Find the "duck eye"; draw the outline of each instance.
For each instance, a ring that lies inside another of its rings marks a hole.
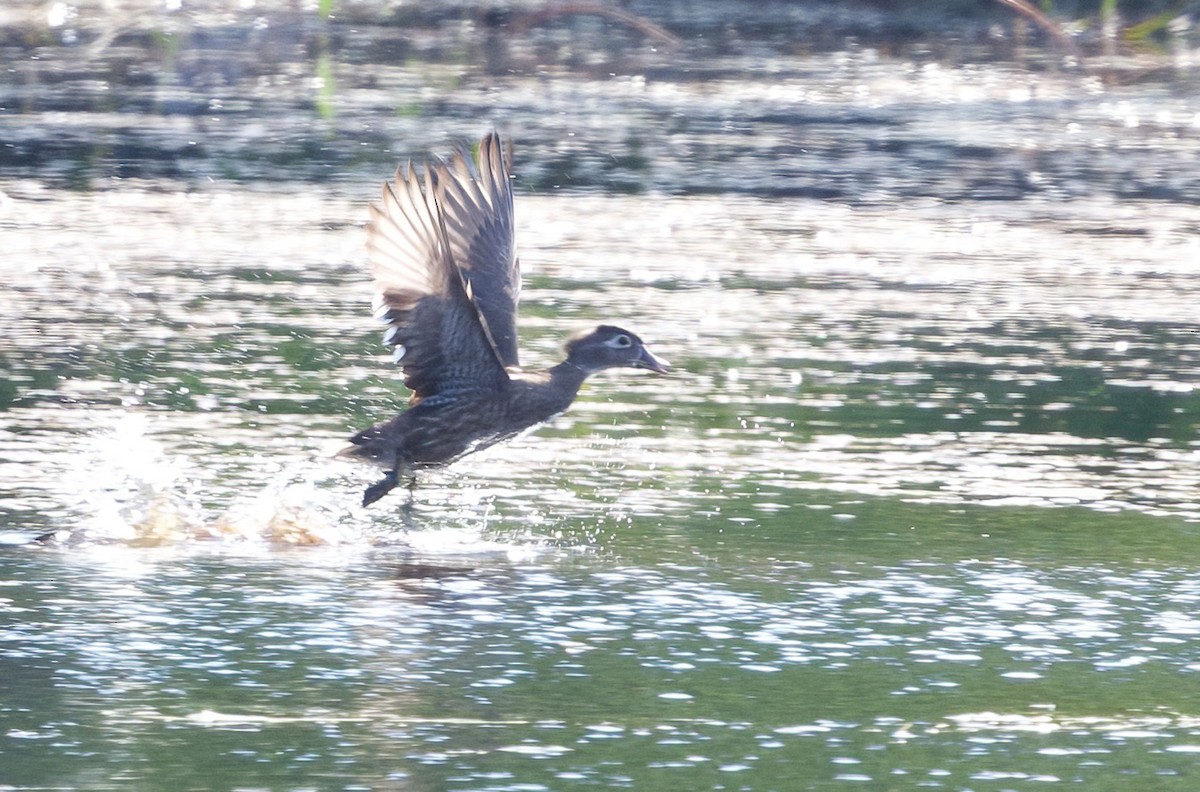
[[[631,336],[627,334],[618,334],[610,337],[602,342],[603,346],[614,349],[627,349],[633,346],[633,340]]]

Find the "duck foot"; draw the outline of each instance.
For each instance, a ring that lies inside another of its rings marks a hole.
[[[362,504],[365,508],[382,498],[399,484],[399,478],[396,470],[388,470],[384,478],[369,487],[364,491]]]

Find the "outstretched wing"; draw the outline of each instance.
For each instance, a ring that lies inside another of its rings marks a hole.
[[[477,166],[462,149],[437,169],[438,202],[443,212],[452,259],[461,271],[468,291],[502,363],[509,367],[518,367],[516,320],[521,284],[519,262],[516,254],[513,197],[508,160],[498,135],[492,131],[480,142]]]
[[[430,164],[419,174],[410,165],[398,170],[394,181],[384,185],[380,205],[371,205],[371,221],[368,227],[368,257],[376,289],[376,316],[391,326],[384,337],[402,367],[405,385],[413,391],[413,401],[501,386],[508,377],[505,367],[516,362],[515,311],[520,274],[510,274],[507,283],[517,282],[516,291],[509,284],[494,296],[493,255],[507,249],[508,270],[517,273],[513,252],[511,191],[503,161],[488,169],[486,178],[472,169],[461,152],[450,161]],[[493,133],[484,139],[482,152],[493,146],[499,157],[499,145]],[[503,353],[497,344],[495,324],[510,351]],[[507,306],[507,320],[497,313],[497,306]]]

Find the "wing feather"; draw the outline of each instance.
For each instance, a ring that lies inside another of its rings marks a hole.
[[[419,171],[408,164],[398,169],[393,180],[383,186],[379,203],[371,206],[368,228],[368,258],[376,289],[375,315],[390,326],[384,341],[393,347],[414,400],[498,387],[509,378],[504,368],[517,364],[515,322],[519,277],[512,236],[511,190],[504,161],[487,160],[487,171],[498,168],[500,175],[482,176],[460,151],[448,161],[435,161]],[[484,138],[480,151],[500,151],[494,133]]]
[[[448,244],[464,279],[472,288],[473,302],[500,358],[507,367],[519,366],[516,326],[517,306],[520,294],[520,267],[516,253],[512,187],[509,171],[509,163],[497,134],[491,133],[481,140],[477,163],[465,151],[456,152],[445,166],[447,176],[439,181],[438,202],[445,216]]]

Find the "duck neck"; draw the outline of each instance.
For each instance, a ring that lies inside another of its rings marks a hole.
[[[583,382],[591,372],[572,362],[568,359],[549,369],[551,387],[556,393],[564,397],[566,404],[570,403],[575,397]]]

